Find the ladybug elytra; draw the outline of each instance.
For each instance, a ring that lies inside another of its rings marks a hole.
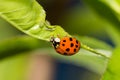
[[[80,43],[76,38],[70,37],[64,37],[60,39],[61,38],[58,38],[52,37],[50,41],[51,43],[52,41],[52,44],[56,51],[57,52],[60,54],[65,55],[69,55],[67,56],[72,55],[73,55],[77,53],[79,51],[80,47]]]

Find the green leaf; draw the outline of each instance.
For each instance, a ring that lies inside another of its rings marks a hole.
[[[120,78],[120,63],[119,65],[120,57],[120,47],[119,47],[115,49],[111,58],[108,64],[107,70],[103,76],[103,79],[101,80],[119,80]]]
[[[83,67],[88,69],[100,75],[102,75],[103,74],[106,67],[106,62],[109,60],[105,58],[95,54],[84,49],[80,49],[80,51],[74,55],[72,56],[64,56],[59,54],[55,52],[51,49],[49,49],[49,54],[54,57],[54,58],[64,62],[72,64],[81,67],[79,66],[83,66]],[[99,50],[101,49],[97,50],[103,53],[110,54],[111,52],[112,51],[104,50]]]
[[[103,49],[104,50],[108,50],[112,51],[113,50],[112,46],[111,46],[104,42],[100,40],[90,37],[85,36],[81,36],[79,37],[78,35],[77,37],[80,41],[81,42],[84,44],[85,44],[93,48]]]
[[[46,17],[44,9],[34,0],[0,0],[0,17],[4,18],[6,20],[12,24],[17,28],[22,31],[32,36],[40,39],[49,41],[51,37],[51,36],[55,36],[60,35],[62,37],[68,35],[69,37],[69,34],[64,31],[60,26],[52,26],[46,21],[45,20],[45,15]]]

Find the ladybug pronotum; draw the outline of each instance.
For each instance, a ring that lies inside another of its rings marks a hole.
[[[60,54],[65,55],[69,55],[67,56],[72,55],[73,55],[77,53],[79,51],[80,47],[80,43],[76,38],[70,37],[64,37],[60,39],[61,38],[55,37],[57,38],[53,37],[52,37],[50,41],[51,43],[52,41],[52,44],[56,51],[57,52]]]

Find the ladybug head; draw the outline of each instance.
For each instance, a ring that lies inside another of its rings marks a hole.
[[[60,38],[51,37],[50,42],[52,42],[52,43],[54,47],[54,48],[58,48],[57,47],[60,43]]]

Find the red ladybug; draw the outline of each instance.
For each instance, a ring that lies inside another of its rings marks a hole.
[[[56,51],[57,52],[60,54],[65,55],[69,55],[67,56],[72,55],[73,55],[77,53],[79,51],[80,47],[81,46],[79,41],[77,40],[75,39],[77,38],[69,37],[64,37],[60,39],[61,38],[58,38],[52,37],[50,41],[51,43],[52,41],[52,44]]]

